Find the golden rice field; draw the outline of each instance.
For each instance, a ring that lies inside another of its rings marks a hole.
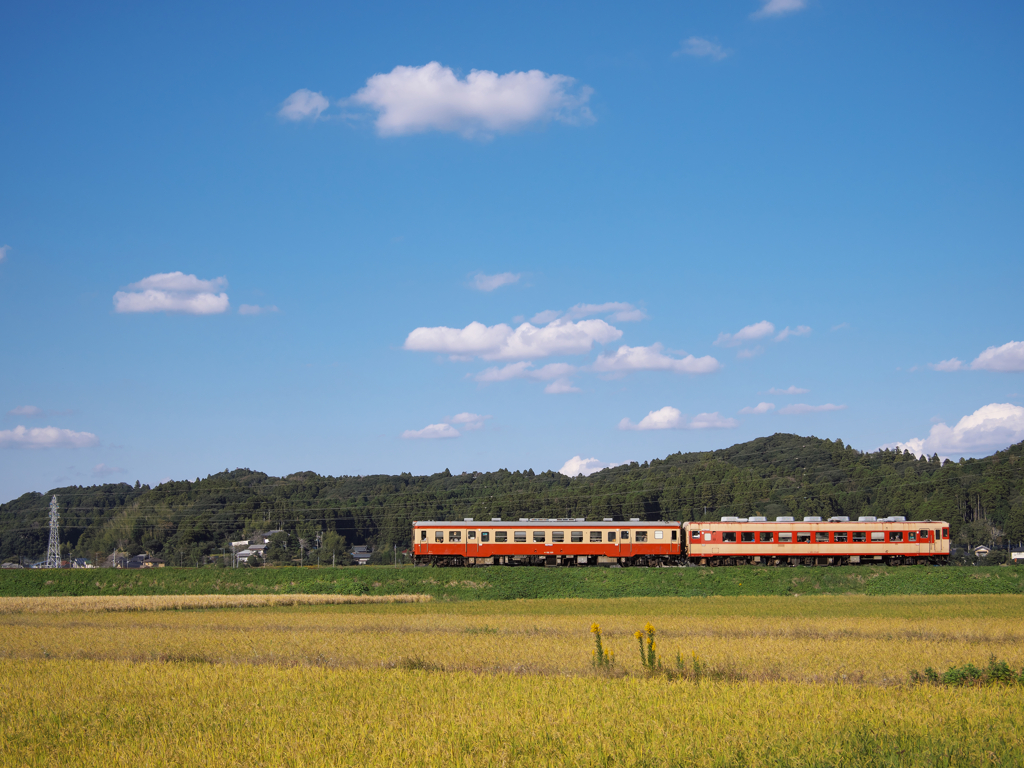
[[[51,613],[0,603],[0,765],[107,765],[113,762],[179,765],[522,765],[707,766],[1024,765],[1024,691],[1013,687],[953,688],[908,685],[908,670],[986,662],[992,653],[1018,669],[1024,666],[1024,597],[1010,596],[667,598],[450,603],[443,602],[280,606],[177,610],[83,610],[79,603]],[[633,633],[649,621],[656,627],[659,653],[672,666],[676,652],[697,657],[718,675],[698,682],[644,677]],[[617,658],[611,674],[599,674],[590,666],[594,621]]]

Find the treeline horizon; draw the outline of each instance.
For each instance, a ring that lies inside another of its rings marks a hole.
[[[370,544],[387,560],[394,548],[408,548],[413,520],[553,518],[680,520],[717,519],[722,516],[891,516],[948,521],[954,544],[1002,546],[1024,543],[1024,442],[986,457],[952,462],[890,449],[862,453],[836,440],[779,433],[716,451],[681,453],[607,469],[585,477],[527,470],[483,472],[349,476],[332,477],[304,471],[278,478],[245,468],[208,475],[205,479],[170,481],[156,486],[122,483],[54,488],[44,493],[30,492],[0,506],[0,561],[39,557],[47,550],[50,496],[58,495],[62,555],[100,560],[116,549],[133,554],[147,552],[171,562],[199,564],[225,550],[229,543],[272,528],[284,530],[309,553],[321,532],[336,550],[339,536],[349,545]]]

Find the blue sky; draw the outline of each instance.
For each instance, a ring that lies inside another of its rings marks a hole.
[[[244,465],[278,475],[306,469],[332,475],[510,469],[589,471],[602,465],[722,447],[778,431],[838,438],[864,451],[895,443],[942,456],[982,455],[1024,438],[1024,253],[1023,9],[1010,3],[838,2],[832,0],[622,4],[178,4],[6,4],[0,21],[0,499],[66,484],[190,478]]]

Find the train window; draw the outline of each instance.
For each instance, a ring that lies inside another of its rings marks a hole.
[[[546,531],[533,531],[533,543],[544,543],[546,540]]]
[[[590,543],[598,542],[602,541],[602,531],[590,531],[589,537]]]
[[[620,531],[620,541],[628,541],[629,539],[629,531]]]
[[[836,532],[832,535],[834,536],[833,541],[836,543],[847,543],[848,537],[848,532]]]
[[[928,540],[929,536],[929,531],[925,529],[919,531],[919,540],[923,541]]]
[[[907,536],[909,542],[916,542],[916,533],[914,532],[908,532]]]
[[[654,532],[654,538],[657,539],[662,539],[663,537],[663,531],[659,530],[658,530]]]
[[[564,531],[552,531],[552,541],[555,543],[564,543]]]
[[[871,541],[874,543],[881,542],[885,542],[885,536],[884,532],[871,532]]]
[[[427,534],[426,530],[421,530],[420,533],[420,540],[425,542],[427,538]]]
[[[821,531],[815,533],[815,543],[829,543],[829,532],[819,532]]]
[[[461,531],[449,531],[449,535],[448,539],[450,543],[453,542],[461,542]]]
[[[583,531],[571,531],[571,542],[576,543],[581,543],[583,540]]]
[[[490,533],[487,531],[482,531],[481,534],[481,542],[485,543],[489,542],[490,537]]]
[[[943,528],[942,531],[942,535],[943,539],[948,539],[949,537],[949,528]]]
[[[671,540],[676,542],[677,538],[677,533],[679,533],[675,530],[672,530],[671,535]]]
[[[727,531],[722,533],[722,541],[736,543],[736,533],[731,531]]]
[[[519,543],[525,543],[527,539],[526,531],[514,531],[514,542]]]
[[[635,536],[635,541],[639,543],[647,541],[647,531],[636,531]]]
[[[852,543],[862,543],[866,542],[866,532],[860,531],[855,531],[852,535]]]
[[[811,535],[810,532],[797,532],[797,543],[810,543],[811,539]]]
[[[760,531],[759,534],[759,541],[763,543],[769,543],[773,541],[773,536],[772,532],[766,531]]]
[[[711,532],[705,532],[704,535],[704,540],[705,542],[709,542],[712,540],[712,536]]]
[[[476,531],[470,530],[472,531],[468,531],[467,537],[469,541],[475,541],[476,539]]]
[[[889,542],[903,542],[903,532],[899,531],[891,531],[889,534]]]
[[[741,532],[740,541],[746,543],[750,543],[754,542],[754,531],[748,532]]]
[[[614,542],[616,539],[616,532],[614,531],[609,531],[607,534],[607,541],[610,542]]]
[[[495,543],[503,543],[507,542],[507,531],[495,531]]]
[[[443,543],[444,539],[444,535],[443,531],[437,530],[439,531],[435,531],[435,543]]]
[[[700,531],[698,530],[692,530],[691,535],[692,539],[696,541],[700,539]]]
[[[779,532],[778,537],[779,543],[792,543],[792,532]]]

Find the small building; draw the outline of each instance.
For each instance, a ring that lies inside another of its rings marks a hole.
[[[976,558],[982,558],[987,557],[990,553],[990,548],[984,545],[980,545],[973,548],[972,552]]]
[[[21,569],[24,567],[17,563],[4,563],[0,564],[0,568],[5,569]]]
[[[1016,563],[1024,564],[1024,548],[1018,548],[1011,550],[1010,555],[1011,562]]]
[[[372,555],[372,546],[355,546],[350,554],[355,564],[360,565],[366,565]]]

